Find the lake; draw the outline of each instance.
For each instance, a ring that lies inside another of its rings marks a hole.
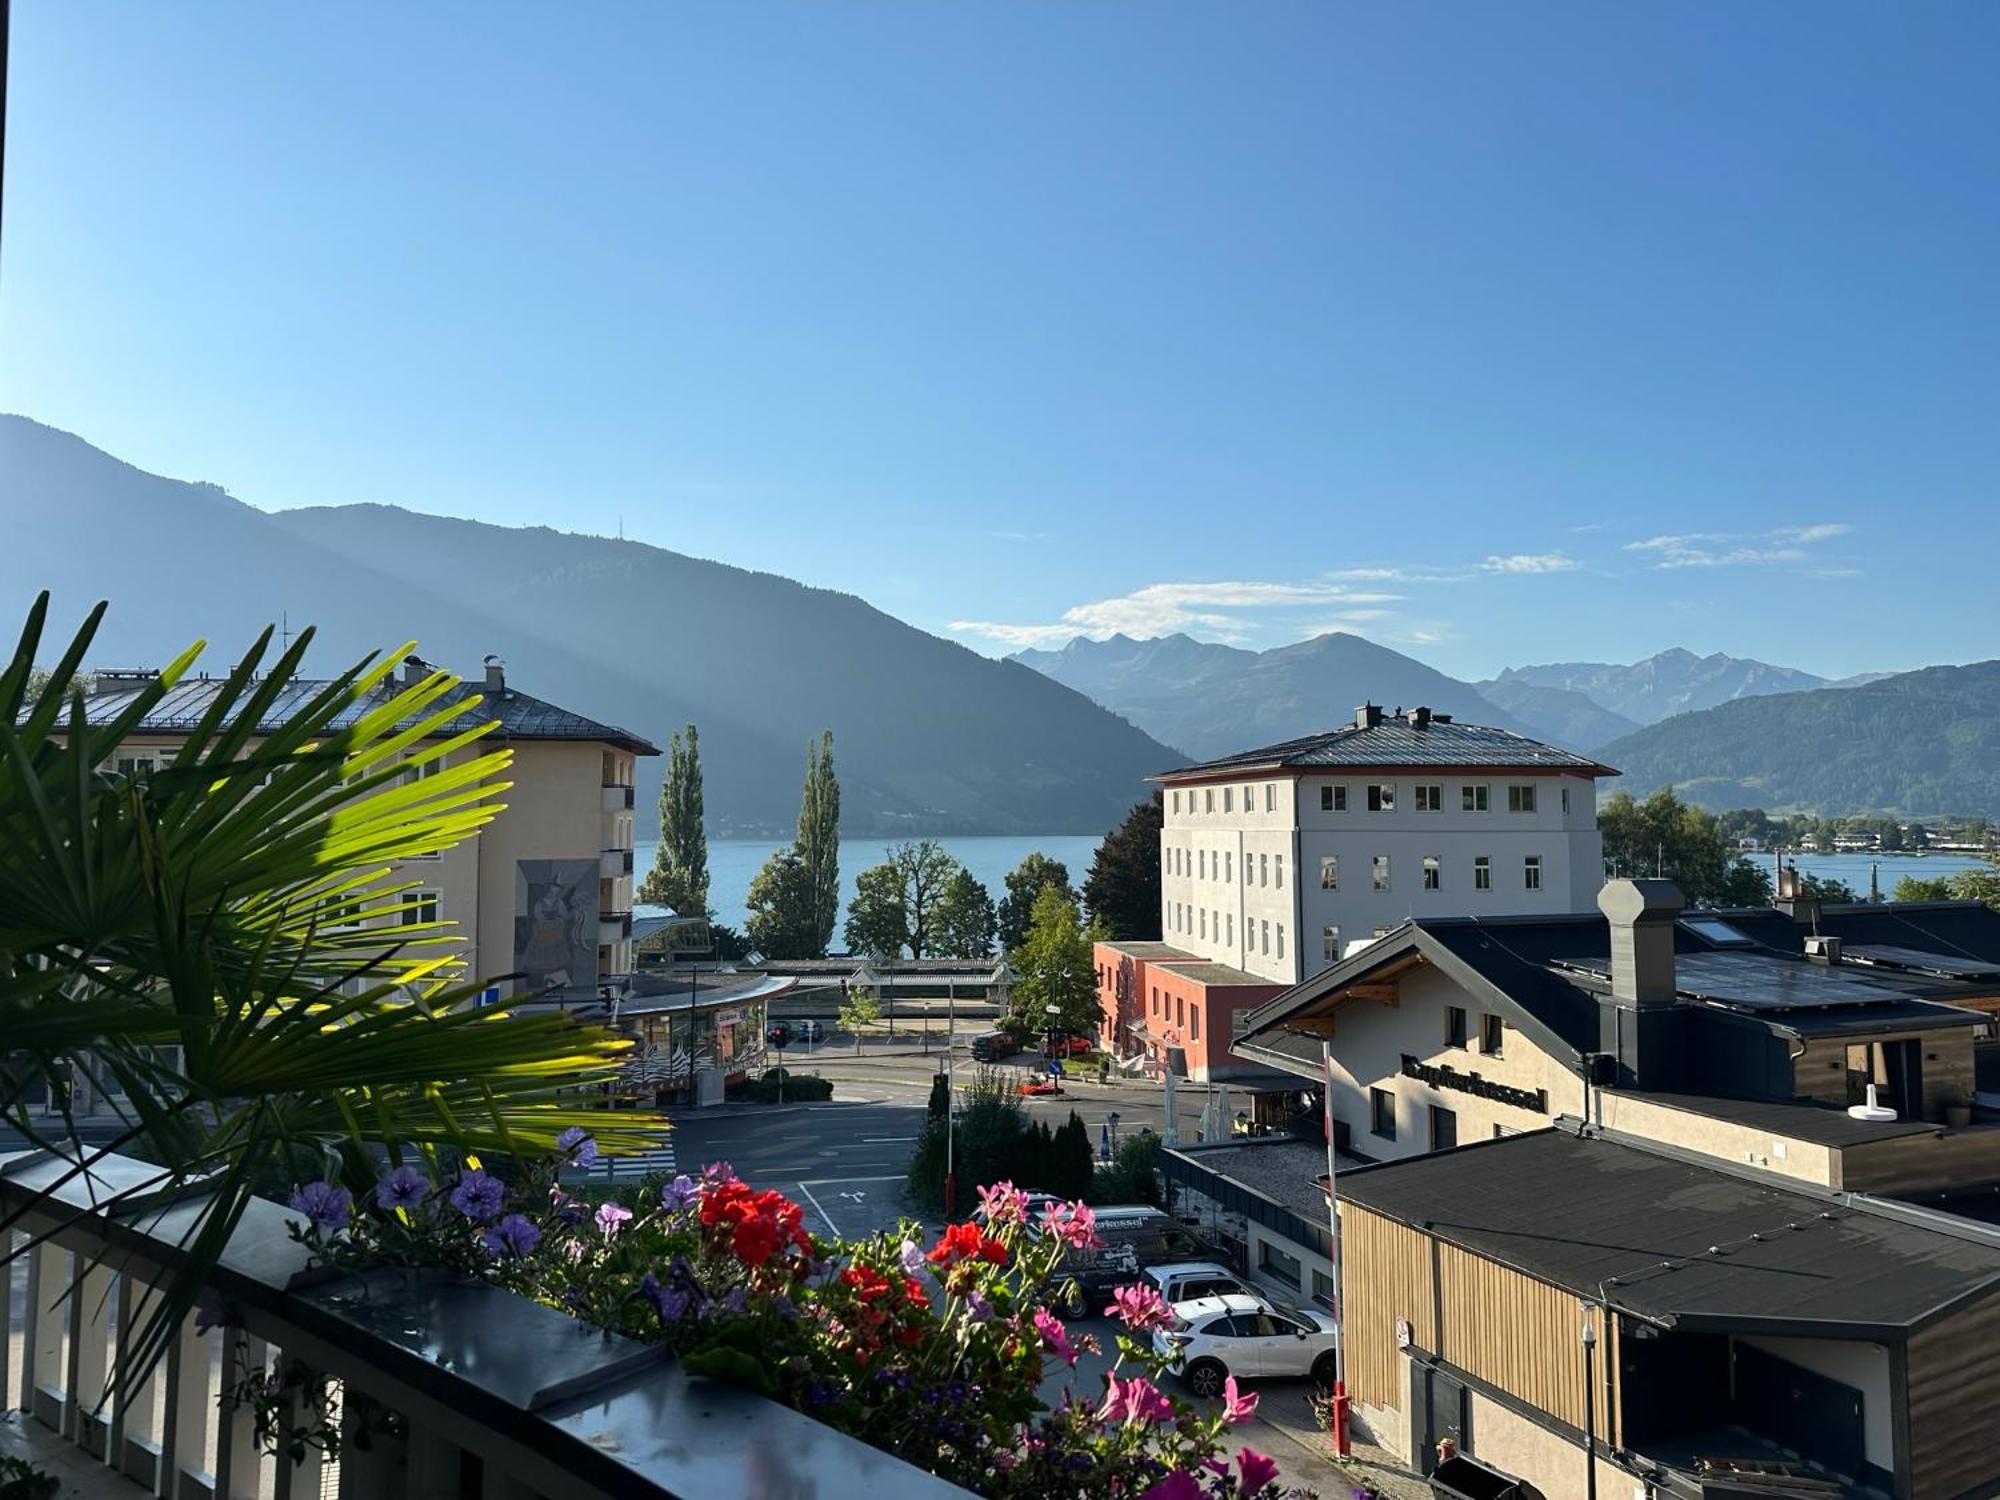
[[[941,837],[937,840],[981,882],[997,902],[1004,893],[1004,879],[1031,851],[1066,864],[1073,885],[1081,887],[1101,838],[1095,835]],[[710,900],[718,921],[740,929],[746,918],[747,893],[753,878],[774,851],[788,841],[770,840],[715,840],[709,844]],[[854,895],[858,872],[885,861],[889,848],[905,839],[843,839],[840,850],[842,921]],[[658,842],[645,840],[635,842],[635,871],[641,879],[653,863]]]
[[[999,900],[1004,891],[1004,877],[1034,850],[1068,865],[1072,883],[1081,886],[1101,839],[1093,835],[940,837],[939,841]],[[1871,864],[1879,864],[1881,891],[1885,899],[1903,874],[1927,878],[1949,877],[1961,870],[1984,866],[1980,859],[1963,855],[1802,854],[1789,857],[1803,872],[1843,880],[1866,899]],[[711,900],[719,921],[740,929],[746,917],[745,903],[751,879],[782,841],[774,840],[717,840],[709,845]],[[860,870],[882,862],[896,840],[843,839],[841,848],[842,918],[855,892],[855,879]],[[646,840],[635,844],[635,870],[642,876],[655,858],[656,841]],[[1768,872],[1773,868],[1770,854],[1749,856]]]

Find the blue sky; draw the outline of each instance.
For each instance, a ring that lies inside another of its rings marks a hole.
[[[360,501],[627,536],[840,589],[988,653],[1119,628],[1278,645],[1328,627],[1358,630],[1464,676],[1536,659],[1629,659],[1677,643],[1841,673],[1995,655],[1990,589],[2000,527],[2000,107],[1991,87],[2000,11],[1989,4],[1421,5],[1135,3],[283,6],[22,1],[16,5],[0,299],[0,406],[64,427],[149,470],[210,480],[263,507]]]

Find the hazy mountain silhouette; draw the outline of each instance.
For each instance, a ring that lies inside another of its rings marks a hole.
[[[1701,657],[1681,648],[1672,648],[1631,664],[1576,662],[1545,664],[1506,669],[1491,683],[1505,691],[1517,683],[1580,692],[1601,707],[1643,726],[1676,714],[1704,709],[1741,698],[1807,690],[1828,685],[1826,679],[1809,672],[1719,653]]]
[[[808,737],[831,726],[849,832],[1099,832],[1146,794],[1142,776],[1180,762],[1174,752],[1079,694],[1012,662],[995,661],[899,622],[855,597],[632,542],[439,518],[376,504],[263,513],[214,486],[151,476],[59,431],[17,416],[0,416],[0,494],[12,533],[0,556],[0,581],[21,613],[39,588],[54,591],[55,621],[68,630],[99,597],[113,602],[90,663],[100,667],[157,665],[196,637],[209,639],[208,670],[231,663],[266,623],[319,627],[309,667],[322,673],[413,637],[426,658],[470,676],[494,652],[520,688],[658,740],[689,719],[701,726],[710,834],[788,832],[795,817]],[[650,822],[660,770],[642,764],[642,826]]]

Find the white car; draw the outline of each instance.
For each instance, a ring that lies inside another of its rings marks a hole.
[[[1275,1309],[1272,1302],[1231,1270],[1218,1262],[1174,1262],[1148,1267],[1142,1273],[1143,1279],[1157,1290],[1164,1301],[1171,1305],[1212,1297],[1236,1295],[1257,1299],[1266,1309]]]
[[[1315,1310],[1281,1313],[1270,1310],[1261,1297],[1227,1295],[1194,1300],[1174,1307],[1175,1326],[1154,1331],[1154,1346],[1179,1372],[1191,1391],[1200,1398],[1221,1395],[1226,1378],[1251,1379],[1310,1376],[1322,1389],[1332,1386],[1335,1368],[1335,1327],[1332,1318]]]

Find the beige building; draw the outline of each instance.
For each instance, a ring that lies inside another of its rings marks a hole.
[[[437,732],[441,740],[489,719],[499,727],[454,756],[475,756],[503,746],[513,752],[502,810],[478,836],[440,854],[394,866],[389,884],[416,884],[410,920],[440,920],[453,924],[464,941],[465,973],[493,979],[487,994],[495,999],[527,992],[567,1005],[616,998],[626,990],[633,967],[635,757],[659,754],[657,747],[627,730],[595,721],[509,686],[502,664],[488,662],[482,683],[466,682],[454,691],[467,710]],[[185,679],[171,688],[105,766],[106,770],[144,773],[168,766],[223,684],[219,679]],[[115,718],[158,674],[104,672],[84,705],[93,723]],[[272,708],[277,716],[324,684],[301,681]],[[438,771],[445,759],[411,754],[408,774],[418,778]],[[403,684],[420,682],[433,668],[413,657],[403,665]]]

